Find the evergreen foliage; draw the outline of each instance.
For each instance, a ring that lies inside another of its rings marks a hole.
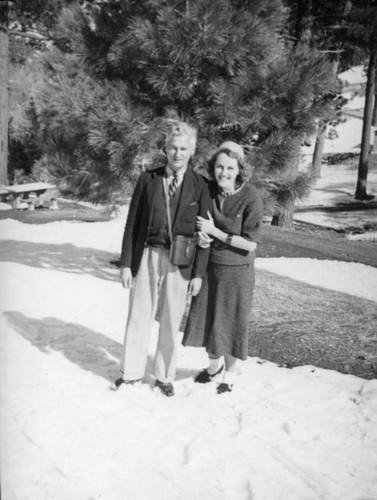
[[[9,139],[8,158],[8,179],[12,184],[30,180],[33,166],[42,154],[42,146],[39,130],[39,119],[35,104],[35,97],[39,90],[41,75],[43,71],[35,56],[46,48],[51,41],[52,31],[62,8],[71,4],[74,0],[24,0],[15,0],[9,3],[8,29],[10,34],[9,41],[9,114],[10,118],[8,132]]]
[[[314,131],[315,119],[321,117],[326,110],[327,102],[320,99],[332,88],[334,81],[324,56],[314,49],[292,43],[285,34],[288,12],[281,0],[162,0],[109,0],[105,2],[98,1],[89,12],[76,6],[65,11],[56,32],[56,47],[43,57],[47,75],[37,106],[46,153],[36,169],[62,179],[64,188],[76,196],[98,202],[121,201],[138,172],[161,159],[164,134],[170,119],[178,118],[189,122],[198,128],[198,146],[194,163],[199,167],[221,141],[230,139],[241,143],[249,154],[249,159],[255,166],[253,180],[281,201],[303,195],[308,185],[297,171],[300,147],[305,138]]]
[[[11,181],[17,183],[31,175],[33,166],[40,157],[42,153],[41,142],[39,132],[39,120],[37,111],[35,105],[34,97],[38,91],[41,81],[40,76],[40,66],[38,74],[38,66],[31,68],[30,66],[22,67],[12,64],[10,68],[10,81],[12,82],[11,91],[9,97],[9,109],[11,118],[9,122],[9,149],[8,174]]]
[[[354,0],[352,3],[352,7],[347,16],[347,24],[344,30],[344,35],[353,45],[362,49],[367,53],[371,50],[375,50],[377,42],[377,0]]]

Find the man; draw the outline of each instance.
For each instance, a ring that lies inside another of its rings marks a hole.
[[[123,354],[121,361],[121,377],[115,381],[111,388],[117,390],[123,383],[132,384],[140,380],[144,375],[146,364],[151,330],[157,309],[160,323],[154,366],[154,374],[156,378],[156,386],[166,396],[174,396],[173,380],[175,376],[178,350],[180,343],[178,332],[185,308],[187,291],[194,296],[198,294],[208,262],[209,248],[197,248],[193,264],[187,267],[179,267],[171,263],[169,255],[170,242],[167,212],[167,202],[170,210],[172,235],[193,236],[195,232],[196,216],[206,216],[211,204],[206,181],[189,166],[189,161],[195,150],[196,142],[196,131],[184,123],[178,122],[174,126],[165,143],[165,151],[167,158],[167,167],[158,168],[141,173],[133,194],[123,238],[121,258],[121,280],[124,288],[131,288]]]

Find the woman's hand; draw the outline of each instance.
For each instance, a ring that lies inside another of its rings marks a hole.
[[[209,219],[206,219],[200,216],[197,217],[196,226],[199,231],[202,232],[206,233],[208,235],[214,236],[214,231],[215,233],[216,228],[214,224],[214,221],[209,211],[207,212],[208,218]]]
[[[208,248],[213,240],[208,234],[201,231],[200,230],[197,234],[197,242],[199,247],[204,248]]]

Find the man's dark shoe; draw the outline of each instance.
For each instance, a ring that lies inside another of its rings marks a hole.
[[[233,387],[232,385],[224,383],[222,383],[218,385],[217,389],[217,393],[220,394],[224,393],[225,392],[231,392]]]
[[[224,367],[223,364],[216,373],[210,374],[207,369],[202,370],[199,374],[195,377],[194,382],[199,383],[208,383],[210,382],[217,376],[221,373]]]
[[[156,381],[155,386],[160,390],[162,394],[168,397],[174,396],[174,388],[172,383],[164,383],[156,379]]]
[[[129,380],[125,380],[121,378],[119,378],[113,382],[110,386],[110,390],[117,391],[120,387],[123,384],[127,385],[131,385],[135,384],[141,380],[142,379]]]

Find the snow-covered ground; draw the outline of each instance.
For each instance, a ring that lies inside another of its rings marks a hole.
[[[207,364],[204,349],[182,348],[178,365],[175,398],[166,398],[155,390],[149,366],[142,385],[121,388],[116,394],[108,389],[111,380],[117,377],[129,293],[120,286],[117,269],[109,267],[109,261],[118,257],[124,222],[123,213],[112,221],[99,223],[57,222],[41,225],[27,225],[10,219],[0,221],[0,269],[1,483],[3,500],[226,500],[377,500],[377,382],[310,366],[288,369],[251,357],[242,366],[232,393],[216,395],[215,383],[202,386],[193,382],[194,374]],[[357,263],[282,258],[278,259],[257,259],[257,267],[298,280],[377,302],[377,269]],[[340,166],[324,167],[323,175],[305,204],[328,206],[352,196],[357,172]],[[361,120],[351,118],[347,125],[353,132],[343,132],[326,146],[336,152],[351,149],[359,143]],[[313,212],[299,215],[315,223],[332,225],[335,219],[322,220]],[[152,334],[149,364],[151,364],[156,343],[156,325]],[[372,192],[376,192],[377,173],[372,171],[369,178]],[[352,85],[361,77],[359,73],[345,76]],[[350,224],[343,214],[340,223]],[[361,104],[355,99],[349,107]],[[357,220],[367,215],[358,213]]]
[[[306,208],[305,211],[296,210],[293,220],[325,227],[329,227],[338,230],[362,230],[360,234],[348,234],[347,239],[362,239],[372,241],[377,241],[377,208],[368,207],[369,202],[362,202],[366,206],[361,209],[360,202],[354,199],[357,177],[357,162],[352,165],[343,164],[333,165],[322,165],[322,177],[318,179],[307,197],[303,200],[296,203],[297,208]],[[373,205],[377,199],[377,163],[370,165],[368,176],[368,193],[374,195]],[[347,209],[332,211],[326,209],[339,205],[350,206],[358,204],[359,208]],[[374,228],[364,233],[364,227]],[[322,211],[317,210],[322,207]]]
[[[358,203],[354,198],[356,187],[358,169],[357,158],[352,165],[344,165],[340,164],[332,165],[322,165],[322,177],[317,179],[312,189],[308,195],[299,206],[328,207],[341,204],[347,204]],[[368,174],[368,192],[377,195],[377,165],[371,165]]]
[[[153,388],[154,381],[148,371],[142,384],[123,388],[114,393],[107,388],[116,376],[127,309],[127,293],[119,284],[117,270],[109,268],[108,262],[119,253],[124,220],[120,218],[104,223],[57,222],[43,225],[29,225],[11,220],[0,221],[1,369],[1,475],[3,500],[190,500],[198,498],[213,500],[376,500],[377,492],[377,380],[367,380],[309,366],[289,370],[253,357],[243,364],[232,393],[217,396],[214,383],[200,387],[193,382],[193,375],[207,363],[203,349],[182,348],[178,365],[175,398],[165,398]],[[376,301],[377,269],[357,264],[299,259],[258,259],[257,267],[311,283]],[[151,364],[156,340],[153,331],[150,354]]]

